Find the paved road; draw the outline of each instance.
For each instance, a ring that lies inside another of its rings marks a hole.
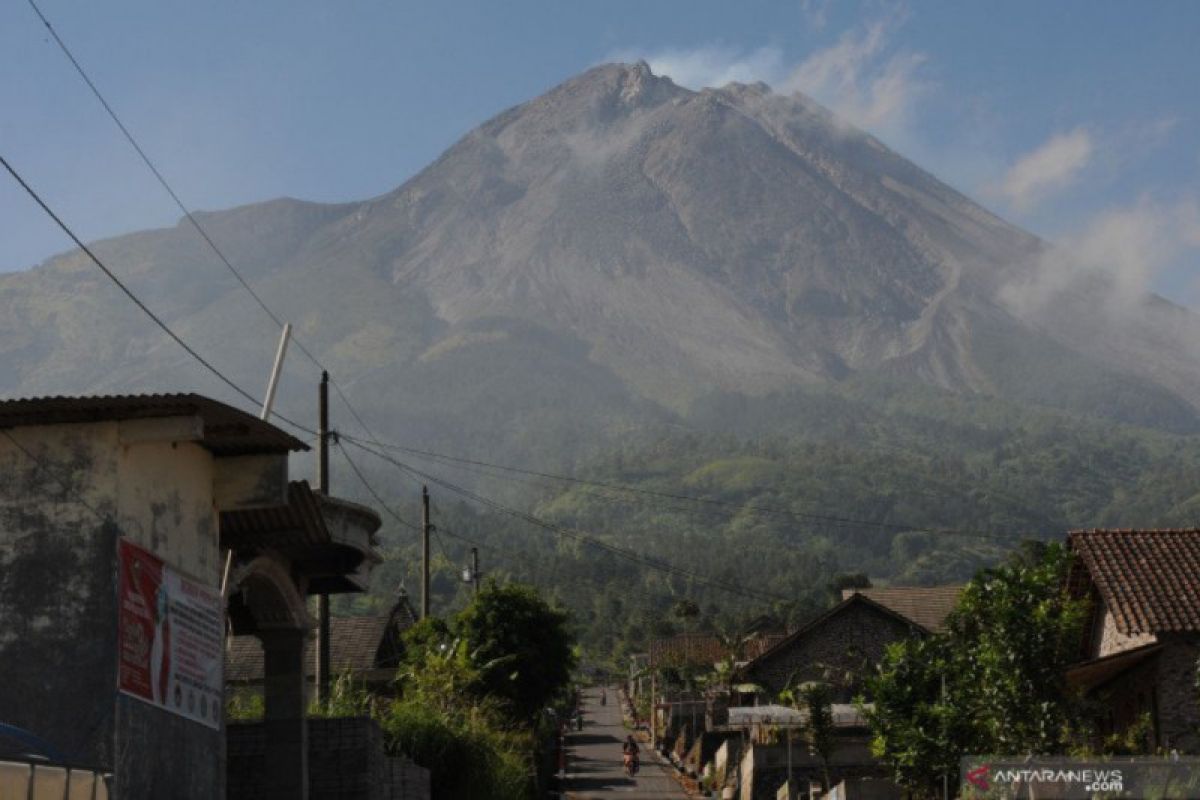
[[[584,726],[582,732],[572,732],[567,739],[567,765],[566,797],[575,800],[619,797],[634,800],[686,800],[687,796],[659,763],[648,745],[642,745],[642,760],[640,772],[633,778],[626,777],[621,762],[621,744],[629,732],[622,727],[617,690],[610,686],[607,690],[607,705],[601,706],[599,701],[600,689],[588,690],[584,696]]]

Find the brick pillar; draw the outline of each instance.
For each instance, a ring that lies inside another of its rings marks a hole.
[[[307,729],[305,714],[306,684],[303,657],[307,632],[299,629],[264,630],[258,634],[264,650],[264,689],[265,777],[266,797],[272,800],[308,800]]]

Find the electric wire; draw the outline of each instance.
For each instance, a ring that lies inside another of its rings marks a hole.
[[[56,471],[49,467],[46,461],[41,458],[24,445],[6,429],[0,429],[0,435],[2,435],[27,458],[35,464],[39,470],[45,473],[56,483],[60,486],[66,495],[89,511],[103,523],[112,523],[112,518],[96,508],[76,492],[72,491],[70,483],[54,473]]]
[[[163,331],[193,358],[213,375],[239,395],[253,404],[258,404],[258,400],[221,371],[190,345],[140,299],[74,232],[24,179],[4,156],[0,154],[0,163],[24,190],[50,218],[121,291],[131,301]],[[308,434],[315,435],[316,431],[279,414],[275,414],[284,422]]]
[[[954,535],[985,539],[1002,539],[1009,538],[1002,534],[862,519],[839,515],[808,513],[785,508],[755,504],[744,504],[716,499],[655,490],[604,481],[592,480],[443,454],[397,444],[383,444],[375,441],[376,446],[382,449],[406,453],[442,463],[460,464],[567,483],[583,487],[716,507],[725,507],[733,510],[785,516],[806,522],[817,522],[844,527],[872,528],[900,532],[920,532],[941,535]],[[365,443],[347,434],[344,438],[359,446]]]
[[[569,538],[594,548],[604,550],[618,557],[644,567],[686,579],[731,593],[758,600],[790,602],[792,598],[709,577],[670,563],[663,559],[646,555],[602,540],[592,535],[554,524],[529,513],[517,510],[439,477],[411,466],[387,454],[355,440],[348,439],[352,445],[420,478],[467,498],[478,504],[552,533],[560,537]]]
[[[276,326],[283,329],[285,322],[254,289],[184,202],[103,94],[55,28],[34,0],[27,1],[57,45],[136,153],[200,237]],[[336,378],[331,375],[331,383],[353,417],[371,440],[376,438],[352,404]],[[314,366],[325,372],[331,373],[294,331],[291,337],[297,348]],[[285,421],[285,417],[272,411],[274,415]],[[252,396],[252,402],[257,402]]]
[[[282,329],[284,322],[255,291],[241,273],[218,246],[190,209],[183,203],[179,196],[114,109],[34,0],[26,0],[58,46],[126,139],[191,225],[264,312]],[[298,348],[317,366],[321,366],[315,357],[297,338],[293,337]]]
[[[812,514],[758,505],[747,505],[644,489],[599,481],[593,481],[444,455],[402,446],[384,444],[371,430],[352,403],[336,378],[331,374],[330,381],[352,417],[376,446],[431,458],[579,485],[684,502],[722,506],[761,513],[786,515],[795,518],[840,526],[869,527],[885,530],[952,534],[996,538],[996,534],[981,534],[973,532],[855,519],[830,515]],[[103,94],[35,1],[26,0],[58,46],[125,138],[202,239],[272,321],[281,329],[285,323],[252,287],[182,200]],[[152,318],[195,358],[228,385],[251,402],[257,404],[257,399],[224,376],[151,314]],[[294,333],[292,338],[300,352],[322,371],[330,372]],[[149,315],[149,310],[118,281],[118,285]],[[283,421],[308,433],[313,432],[273,411]],[[94,260],[99,261],[69,230],[68,234]],[[39,203],[66,230],[54,214],[35,196]],[[9,171],[24,185],[24,181],[9,167]],[[105,267],[100,265],[111,278],[116,279]]]

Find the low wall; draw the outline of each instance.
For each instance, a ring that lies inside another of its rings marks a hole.
[[[349,718],[316,718],[308,720],[309,762],[309,800],[431,800],[429,771],[402,757],[390,757],[385,754],[382,733],[377,723],[366,717]],[[261,723],[230,723],[227,727],[227,800],[266,800],[263,770],[266,743]]]

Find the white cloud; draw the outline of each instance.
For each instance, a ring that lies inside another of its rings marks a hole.
[[[801,0],[800,7],[802,15],[809,26],[813,29],[818,31],[824,29],[828,21],[828,13],[832,0]]]
[[[748,50],[719,45],[706,45],[693,48],[674,48],[649,52],[625,50],[611,55],[609,60],[631,61],[642,57],[656,74],[666,75],[687,88],[719,87],[731,82],[751,83],[761,81],[784,93],[803,92],[832,109],[842,119],[877,133],[894,133],[906,123],[914,107],[929,86],[920,73],[926,61],[925,54],[892,48],[891,38],[904,21],[904,13],[897,11],[843,33],[832,46],[814,51],[800,61],[788,63],[781,49],[772,45]],[[806,13],[816,21],[824,20],[824,6],[816,2]]]
[[[1084,128],[1080,127],[1068,133],[1055,135],[1035,149],[1019,158],[1009,169],[997,185],[990,188],[989,193],[1004,198],[1017,210],[1023,212],[1031,209],[1044,199],[1073,185],[1091,161],[1095,151],[1092,135]]]
[[[723,86],[731,82],[750,83],[762,81],[775,85],[787,74],[781,49],[773,46],[767,46],[747,51],[720,45],[708,45],[695,48],[667,49],[646,54],[635,51],[624,51],[613,56],[608,60],[629,61],[644,58],[655,74],[668,76],[677,84],[694,89]]]
[[[1058,243],[1046,252],[1030,278],[1006,288],[1000,296],[1015,310],[1023,312],[1039,310],[1061,293],[1082,281],[1100,280],[1108,287],[1107,300],[1112,308],[1135,306],[1147,296],[1162,273],[1193,253],[1200,253],[1200,205],[1193,197],[1166,205],[1145,199],[1131,207],[1110,209],[1092,218],[1078,229],[1059,238]]]
[[[812,53],[793,69],[780,88],[786,92],[800,91],[816,98],[855,125],[875,131],[900,128],[907,123],[909,114],[930,86],[920,73],[927,59],[924,54],[905,50],[894,51],[889,43],[896,30],[903,24],[905,15],[901,12],[894,12],[860,27],[844,32],[834,45]]]

